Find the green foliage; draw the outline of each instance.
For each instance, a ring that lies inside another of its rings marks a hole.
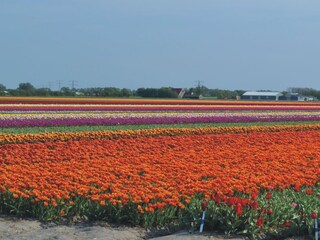
[[[4,96],[5,95],[6,87],[2,84],[0,82],[0,96]]]
[[[261,190],[256,200],[251,199],[251,196],[239,193],[233,197],[233,203],[228,202],[228,196],[217,202],[215,198],[211,199],[205,199],[207,203],[206,215],[204,229],[221,231],[228,235],[238,234],[243,235],[251,239],[280,239],[292,236],[307,235],[312,236],[314,233],[314,220],[311,214],[314,210],[319,213],[320,201],[320,186],[316,186],[310,187],[303,187],[298,192],[292,189],[276,190]],[[81,219],[98,220],[103,220],[111,223],[126,224],[134,226],[143,226],[148,229],[161,227],[178,226],[187,228],[192,232],[198,231],[202,212],[201,205],[204,200],[203,194],[197,194],[187,203],[181,200],[186,207],[181,207],[167,205],[159,209],[148,210],[148,203],[140,203],[142,212],[138,210],[138,204],[129,201],[127,204],[93,201],[88,199],[84,196],[74,196],[70,199],[55,199],[56,204],[50,201],[46,204],[42,201],[37,200],[31,197],[25,198],[18,196],[13,192],[7,191],[0,193],[0,214],[8,214],[23,217],[33,217],[45,222],[50,221],[72,221],[76,217]],[[248,204],[242,204],[242,210],[239,215],[235,209],[236,203],[244,200],[251,202]],[[257,208],[253,207],[252,202],[257,202]],[[307,194],[307,189],[312,190],[312,194]],[[259,218],[264,220],[259,224]],[[268,192],[271,196],[266,198]]]
[[[156,98],[176,98],[179,96],[174,92],[170,90],[172,89],[168,88],[164,88],[164,87],[159,89],[157,88],[141,88],[137,89],[137,90],[136,94],[141,97]]]
[[[294,93],[298,93],[304,96],[312,96],[318,98],[316,99],[320,99],[320,91],[312,88],[303,88],[293,87],[288,89],[289,91]]]
[[[212,89],[208,90],[208,96],[215,97],[218,99],[236,99],[237,96],[239,96],[245,92],[243,91],[235,91],[219,89]]]
[[[190,128],[213,127],[223,127],[246,126],[269,126],[288,125],[319,124],[319,122],[313,121],[293,121],[291,122],[256,122],[232,123],[192,123],[170,124],[155,124],[137,125],[121,125],[107,126],[109,125],[101,126],[103,125],[95,126],[89,126],[85,125],[79,126],[60,126],[38,127],[16,127],[0,128],[0,133],[5,133],[24,134],[28,133],[32,134],[36,133],[55,132],[82,132],[87,131],[92,132],[104,130],[112,131],[121,130],[135,130],[144,129],[167,128]]]
[[[137,90],[133,90],[126,88],[121,89],[114,87],[103,87],[81,88],[76,89],[72,87],[72,89],[68,87],[63,87],[57,91],[52,90],[49,88],[35,88],[32,84],[27,82],[28,83],[20,83],[18,89],[8,89],[8,95],[13,96],[70,96],[105,97],[131,97],[136,96],[152,98],[177,98],[177,94],[171,91],[169,87],[155,88],[138,88]],[[197,85],[199,86],[188,89],[188,93],[193,93],[196,95],[201,95],[205,97],[216,99],[237,99],[237,96],[241,96],[246,91],[242,90],[212,89],[206,88],[208,87],[201,85]],[[320,99],[320,91],[315,89],[309,88],[289,88],[290,92],[298,93],[304,96],[311,96]],[[0,95],[4,95],[6,88],[3,84],[0,84]],[[283,91],[284,94],[289,92]]]

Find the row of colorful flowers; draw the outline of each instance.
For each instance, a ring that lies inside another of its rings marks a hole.
[[[256,113],[249,112],[241,113],[223,113],[209,112],[203,113],[197,112],[189,113],[183,112],[159,113],[109,113],[97,112],[99,113],[82,114],[84,113],[74,114],[68,113],[64,114],[0,114],[0,127],[33,127],[56,126],[94,125],[122,125],[145,124],[165,124],[188,123],[227,123],[250,122],[268,122],[291,121],[320,121],[320,116],[319,112],[306,112],[268,113],[264,112]]]
[[[228,127],[213,127],[191,128],[167,128],[159,129],[161,128],[134,130],[99,131],[93,132],[50,132],[31,134],[0,134],[0,144],[30,143],[41,142],[75,141],[82,140],[93,140],[104,139],[115,140],[125,138],[157,137],[158,136],[188,136],[192,137],[194,135],[223,134],[232,134],[262,132],[293,132],[316,131],[320,131],[320,124],[309,124],[304,125],[292,125],[270,126]]]
[[[42,190],[46,193],[38,196],[58,193],[62,196],[70,196],[68,192],[76,191],[85,194],[89,192],[95,194],[109,190],[108,198],[116,192],[131,195],[134,202],[141,201],[141,197],[145,191],[154,196],[163,187],[172,190],[167,194],[187,198],[198,192],[205,193],[207,197],[212,192],[224,194],[232,194],[235,190],[247,193],[271,186],[281,189],[296,185],[304,185],[313,186],[319,179],[320,139],[319,131],[309,130],[301,132],[254,132],[233,134],[165,136],[130,138],[121,138],[116,140],[100,139],[58,142],[45,142],[1,145],[1,169],[0,184],[22,191],[26,189],[38,189],[46,185]],[[130,190],[132,183],[135,187]]]
[[[23,111],[27,112],[34,111],[167,111],[165,112],[172,111],[254,111],[264,110],[267,111],[320,111],[320,105],[276,105],[227,105],[223,104],[207,105],[192,104],[188,105],[148,105],[134,104],[130,105],[126,104],[88,104],[84,105],[74,104],[0,104],[0,112],[13,111]]]
[[[30,112],[0,112],[0,120],[12,120],[35,119],[79,119],[90,118],[94,119],[111,118],[152,118],[182,117],[186,118],[203,117],[239,117],[243,116],[264,117],[283,117],[288,116],[292,117],[299,116],[320,116],[320,111],[222,111],[177,111],[165,111],[155,112],[157,111],[146,112],[134,111],[136,112],[120,111],[115,112],[111,111],[101,111],[87,112],[79,111],[69,112],[49,111],[45,111],[37,112],[34,111]]]
[[[184,101],[169,100],[157,101],[147,100],[61,99],[56,101],[51,99],[0,99],[0,120],[0,127],[16,127],[70,125],[133,124],[207,122],[294,121],[313,120],[314,124],[273,126],[178,128],[84,132],[51,132],[36,134],[0,134],[0,213],[11,213],[21,216],[32,216],[46,221],[85,215],[91,219],[101,219],[143,225],[147,227],[178,223],[199,223],[199,215],[203,209],[207,211],[206,227],[219,228],[228,233],[242,233],[253,239],[262,238],[264,234],[284,234],[287,230],[297,234],[312,233],[313,221],[317,218],[320,204],[320,129],[319,104],[291,103],[282,104],[267,102],[250,104],[246,102],[232,102],[192,101],[180,106]]]
[[[254,234],[256,230],[274,229],[280,224],[288,226],[295,223],[296,214],[301,214],[301,224],[307,226],[305,221],[310,221],[312,212],[316,212],[319,205],[320,147],[319,125],[304,126],[255,127],[243,128],[164,129],[132,131],[85,133],[72,133],[40,134],[45,142],[27,143],[35,136],[31,135],[8,135],[6,143],[0,146],[0,211],[11,212],[44,217],[48,220],[76,214],[94,214],[96,218],[111,218],[113,213],[133,222],[152,225],[171,223],[178,217],[182,219],[186,214],[189,218],[194,214],[200,212],[200,202],[203,198],[208,204],[208,220],[213,226],[216,220],[224,224],[228,231],[245,230],[246,224],[253,223],[249,234]],[[295,203],[300,206],[286,215],[280,216]],[[83,136],[75,141],[69,136]],[[279,207],[280,202],[286,202],[285,208]],[[282,198],[288,196],[281,193],[289,194],[290,201]],[[20,138],[21,144],[11,140]],[[233,225],[227,226],[232,219]],[[236,220],[240,225],[236,226]]]

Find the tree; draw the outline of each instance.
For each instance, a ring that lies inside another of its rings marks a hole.
[[[240,90],[235,90],[235,91],[220,89],[208,89],[208,96],[217,98],[218,99],[235,99],[238,97],[236,96],[240,96],[246,91]]]
[[[35,94],[35,90],[36,90],[32,84],[27,82],[28,83],[20,83],[19,86],[13,94],[17,96],[34,96]]]
[[[163,98],[177,98],[178,96],[178,94],[172,91],[171,88],[167,88],[163,87],[159,89],[158,92],[158,97]]]
[[[103,96],[110,97],[118,97],[122,96],[121,90],[117,88],[113,87],[105,87],[103,90]]]
[[[200,96],[198,95],[207,96],[209,94],[209,90],[206,86],[202,85],[199,84],[197,87],[191,88],[190,87],[189,92],[195,93],[193,94]]]
[[[38,96],[50,96],[51,94],[51,90],[48,88],[39,88],[35,90],[35,95]]]
[[[26,82],[28,83],[20,83],[18,89],[18,90],[27,91],[25,92],[30,92],[35,90],[34,86],[30,83]]]
[[[0,84],[0,96],[2,96],[6,94],[6,93],[5,90],[6,92],[6,87],[2,84]]]
[[[137,89],[137,90],[136,94],[141,97],[158,98],[177,98],[177,94],[174,92],[169,88],[168,88],[163,87],[159,89],[155,88],[141,88]]]
[[[122,97],[128,97],[132,96],[132,91],[130,89],[124,88],[122,89],[121,90]]]
[[[61,91],[62,96],[74,96],[75,94],[74,90],[73,92],[69,87],[62,87],[60,93]]]
[[[0,84],[0,91],[2,92],[6,90],[6,87],[2,84]]]
[[[319,99],[320,97],[320,91],[310,88],[305,88],[291,87],[293,88],[288,88],[288,92],[293,93],[297,93],[304,96],[311,96],[315,97]]]

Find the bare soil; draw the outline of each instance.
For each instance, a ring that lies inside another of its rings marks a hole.
[[[131,227],[111,225],[104,222],[82,222],[71,224],[61,224],[49,223],[45,224],[32,219],[21,219],[13,217],[4,216],[0,216],[0,239],[3,240],[76,240],[85,240],[89,239],[94,240],[103,240],[107,239],[118,240],[138,240],[151,239],[160,240],[181,239],[185,239],[189,240],[193,239],[202,240],[213,239],[211,240],[225,239],[224,236],[214,233],[193,233],[191,234],[187,231],[179,231],[171,234],[169,230],[155,231],[147,231],[142,228]]]
[[[86,239],[95,240],[103,240],[107,239],[116,240],[143,240],[147,239],[160,240],[210,240],[220,240],[224,239],[243,240],[246,238],[237,236],[231,237],[227,237],[216,232],[190,233],[185,230],[174,232],[167,230],[147,231],[142,228],[131,227],[111,225],[104,222],[82,222],[71,224],[63,224],[47,223],[45,224],[32,219],[21,219],[13,217],[4,216],[0,216],[0,239],[3,240],[88,240]],[[289,238],[286,240],[296,240],[307,239],[309,238]]]

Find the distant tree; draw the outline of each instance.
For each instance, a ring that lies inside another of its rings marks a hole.
[[[147,88],[138,88],[136,92],[137,95],[141,97],[155,97],[155,89]]]
[[[4,96],[6,93],[5,94],[6,88],[3,84],[0,84],[0,96]]]
[[[113,87],[107,87],[103,89],[103,96],[110,97],[121,97],[122,95],[121,90],[117,88]]]
[[[171,88],[161,87],[163,88],[138,88],[136,92],[137,95],[141,97],[156,98],[177,98],[177,94],[175,92],[171,91]]]
[[[38,96],[50,96],[51,94],[51,90],[48,88],[40,88],[35,90],[35,95]]]
[[[218,99],[236,99],[237,96],[241,96],[245,91],[238,90],[234,91],[221,89],[208,89],[208,95],[212,97],[214,97]]]
[[[164,88],[160,88],[158,91],[158,97],[161,98],[177,98],[178,96],[178,94],[172,91],[171,88],[162,87]]]
[[[130,89],[124,88],[122,89],[121,90],[122,97],[128,97],[132,96],[132,91]]]
[[[208,90],[209,90],[206,86],[202,85],[198,85],[197,87],[191,88],[190,87],[190,92],[192,92],[197,95],[201,95],[206,96],[208,95]]]
[[[304,96],[312,96],[317,98],[320,99],[320,91],[310,88],[305,88],[291,87],[293,88],[288,88],[288,92],[293,93],[297,93]]]
[[[18,90],[27,91],[25,92],[30,92],[35,90],[34,86],[30,83],[26,82],[28,83],[20,83],[18,89]]]
[[[60,91],[61,95],[64,96],[75,96],[75,91],[74,91],[68,87],[62,87]]]
[[[6,89],[6,87],[2,84],[0,84],[0,91],[5,91]]]
[[[146,93],[145,94],[146,89],[144,88],[138,88],[136,91],[136,95],[142,97],[144,97]]]
[[[236,90],[234,91],[237,96],[241,96],[247,91],[241,90]]]
[[[19,86],[14,93],[17,96],[35,96],[35,90],[36,90],[34,86],[30,83],[26,82],[28,83],[20,83]]]
[[[78,89],[77,91],[85,96],[105,97],[127,97],[132,96],[133,93],[132,92],[130,89],[126,89],[126,88],[121,89],[113,87],[106,87],[104,88],[88,88]]]

